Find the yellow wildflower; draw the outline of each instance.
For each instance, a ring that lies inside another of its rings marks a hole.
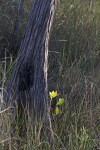
[[[49,92],[51,98],[53,98],[57,96],[58,94],[56,90],[55,92],[53,91],[51,92]]]

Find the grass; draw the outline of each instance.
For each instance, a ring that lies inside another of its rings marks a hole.
[[[96,2],[85,0],[84,1],[78,0],[64,0],[59,3],[55,17],[50,40],[49,49],[49,56],[48,77],[49,91],[57,90],[60,97],[64,98],[64,104],[60,108],[60,114],[58,115],[55,114],[55,109],[51,108],[50,116],[51,122],[51,126],[45,125],[43,120],[40,122],[35,122],[30,118],[29,114],[25,115],[20,121],[18,114],[17,105],[14,109],[15,116],[13,113],[13,108],[9,108],[6,110],[0,113],[0,150],[40,150],[38,149],[45,150],[100,150],[100,68],[99,70],[100,62],[100,26],[99,28],[100,20],[100,4],[99,0],[95,1]],[[13,63],[10,58],[4,59],[0,61],[6,63],[0,63],[0,78],[3,82],[0,82],[1,87],[5,78],[4,77],[6,74],[6,81],[1,89],[3,93],[6,86],[11,75],[11,72],[9,68],[13,65]],[[0,56],[2,53],[4,48],[0,47]],[[58,96],[53,100],[58,102]],[[3,100],[3,96],[1,94],[0,100]],[[6,65],[6,70],[4,69]],[[51,106],[54,107],[55,105]],[[5,57],[5,55],[2,56]]]
[[[93,108],[89,107],[86,101],[81,101],[81,102],[77,107],[77,104],[72,107],[66,107],[66,110],[63,106],[61,113],[58,115],[54,114],[56,113],[54,112],[50,114],[51,120],[51,129],[50,127],[45,125],[41,119],[41,122],[35,122],[31,120],[29,114],[27,118],[27,116],[21,117],[22,115],[19,118],[18,112],[16,112],[18,109],[15,111],[17,115],[12,115],[11,110],[14,108],[10,108],[0,113],[0,140],[0,144],[1,150],[4,149],[15,149],[26,150],[37,149],[35,150],[41,149],[45,150],[50,149],[50,150],[54,149],[59,150],[57,149],[80,150],[87,150],[99,149],[99,145],[100,141],[99,136],[100,127],[99,120],[100,112],[100,108],[98,105]],[[9,118],[10,116],[10,120],[9,122]],[[52,136],[53,133],[53,138]]]

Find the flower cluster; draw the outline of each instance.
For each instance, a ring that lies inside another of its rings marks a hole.
[[[57,116],[60,112],[59,106],[63,104],[64,102],[64,98],[59,98],[59,99],[56,105],[56,109],[55,112],[56,110],[56,114]],[[51,91],[53,92],[49,92],[49,94],[52,102],[52,99],[59,95],[57,92],[58,91]]]

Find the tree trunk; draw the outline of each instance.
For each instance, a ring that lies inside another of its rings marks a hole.
[[[34,112],[35,117],[39,117],[43,115],[46,115],[48,110],[47,93],[48,89],[47,82],[47,74],[48,54],[48,46],[50,31],[53,20],[53,18],[57,1],[58,0],[34,0],[33,4],[28,21],[25,34],[23,39],[19,50],[18,55],[12,76],[9,84],[7,89],[6,102],[9,105],[11,102],[14,106],[15,105],[20,101],[25,106],[28,102],[29,106],[30,113]]]

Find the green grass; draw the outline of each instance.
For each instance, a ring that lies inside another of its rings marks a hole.
[[[52,150],[100,150],[100,68],[100,30],[100,4],[99,0],[95,1],[89,0],[91,1],[85,0],[84,1],[78,0],[63,0],[58,4],[57,11],[55,17],[50,40],[49,49],[48,81],[49,87],[49,91],[57,90],[59,97],[64,98],[64,104],[60,108],[60,114],[56,115],[54,107],[52,108],[50,113],[51,125],[49,126],[45,125],[43,120],[40,122],[34,121],[30,118],[29,114],[19,119],[17,107],[14,110],[15,116],[12,112],[13,108],[0,112],[0,150]],[[7,59],[7,67],[6,71],[8,72],[6,78],[8,79],[7,84],[11,75],[10,66],[12,66],[14,62],[9,63],[11,59]],[[0,79],[3,79],[4,75],[4,65],[0,64]],[[3,51],[2,46],[0,49],[0,56]],[[53,100],[58,101],[58,96]],[[25,24],[24,19],[22,24]],[[9,43],[10,40],[7,36]],[[6,82],[4,88],[7,85]],[[1,40],[0,44],[2,44]]]

